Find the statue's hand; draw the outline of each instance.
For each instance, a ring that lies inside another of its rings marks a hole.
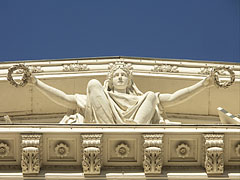
[[[205,87],[209,87],[214,86],[215,83],[214,80],[215,82],[214,78],[214,74],[212,73],[204,79],[203,84]]]
[[[37,79],[32,73],[28,80],[28,83],[31,85],[35,85],[37,83]]]

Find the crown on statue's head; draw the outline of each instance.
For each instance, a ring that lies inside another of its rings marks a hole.
[[[110,63],[108,69],[110,69],[109,73],[108,74],[108,78],[112,78],[115,71],[119,69],[121,69],[126,72],[129,77],[131,78],[132,74],[132,70],[133,68],[131,64],[132,63],[126,63],[122,61],[118,61],[114,63]]]

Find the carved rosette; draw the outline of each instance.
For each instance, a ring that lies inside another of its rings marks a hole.
[[[69,153],[69,147],[64,143],[60,143],[56,145],[55,149],[55,153],[58,157],[62,158],[66,157]]]
[[[222,174],[224,170],[224,162],[223,155],[224,149],[223,151],[224,145],[224,140],[223,142],[224,135],[222,134],[205,134],[204,136],[203,134],[205,144],[204,145],[204,164],[207,174]]]
[[[240,157],[240,144],[238,144],[235,149],[235,152],[238,157]]]
[[[144,158],[143,165],[145,174],[159,174],[161,173],[162,165],[163,144],[163,134],[145,134],[143,135],[144,143],[143,145],[144,149]]]
[[[125,158],[123,157],[128,157],[130,150],[130,149],[127,144],[123,143],[122,143],[118,145],[117,145],[115,149],[115,153],[116,153],[118,157]]]
[[[1,158],[6,157],[9,153],[10,148],[9,147],[6,143],[1,142],[0,145],[0,156]]]
[[[25,174],[32,174],[39,173],[41,165],[41,152],[40,154],[42,147],[41,149],[42,143],[42,135],[38,134],[23,134],[22,137],[22,158],[21,162],[22,172]]]
[[[82,165],[84,174],[87,175],[89,175],[100,174],[101,168],[101,154],[102,150],[101,146],[102,140],[102,134],[86,134],[82,135],[83,156]]]
[[[178,157],[183,158],[184,158],[188,157],[190,152],[190,148],[187,144],[183,143],[181,144],[179,144],[176,149],[176,154],[177,152]]]

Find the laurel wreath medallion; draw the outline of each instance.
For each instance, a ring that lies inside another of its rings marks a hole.
[[[214,81],[216,86],[222,88],[227,88],[233,84],[235,80],[235,74],[231,68],[229,67],[218,67],[213,69]],[[230,81],[220,81],[219,78],[220,73],[221,75],[220,71],[222,70],[227,71],[229,73],[230,77]]]
[[[15,65],[9,68],[8,71],[7,79],[10,83],[11,84],[16,87],[24,87],[28,82],[29,78],[31,75],[31,73],[28,67],[23,64],[18,64],[20,65]],[[12,75],[14,72],[15,71],[19,69],[22,69],[23,71],[23,73],[22,78],[20,82],[16,82],[13,78]]]

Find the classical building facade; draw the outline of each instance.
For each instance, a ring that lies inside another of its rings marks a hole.
[[[234,63],[182,60],[176,59],[140,58],[128,57],[101,57],[97,58],[85,58],[31,61],[1,62],[0,67],[0,179],[133,179],[240,179],[240,121],[239,117],[240,111],[240,63]],[[214,80],[216,85],[205,89],[181,104],[169,107],[163,109],[165,118],[163,122],[148,123],[100,124],[81,121],[76,123],[77,109],[63,107],[50,100],[34,86],[27,84],[28,78],[27,71],[32,74],[39,80],[68,94],[87,94],[88,81],[95,78],[103,84],[110,70],[116,64],[122,64],[131,70],[133,79],[139,90],[144,93],[151,91],[160,94],[171,94],[179,90],[197,83],[213,73]]]

